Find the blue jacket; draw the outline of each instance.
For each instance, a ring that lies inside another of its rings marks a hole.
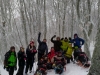
[[[74,47],[77,46],[79,47],[77,48],[81,48],[81,47],[84,43],[85,41],[83,39],[79,38],[77,34],[74,35],[74,40],[73,38],[71,42],[74,43]],[[76,39],[75,37],[76,35]]]

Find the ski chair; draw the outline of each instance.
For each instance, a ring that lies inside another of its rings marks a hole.
[[[64,67],[61,62],[57,62],[54,69],[56,74],[62,74],[64,70]]]
[[[46,62],[47,70],[53,69],[52,66],[52,64],[50,60],[48,60],[47,64]]]
[[[47,75],[46,70],[46,65],[44,63],[43,65],[39,67],[36,71],[34,75]]]
[[[65,63],[66,65],[64,58],[60,59],[60,60],[55,58],[55,61],[53,65],[55,72],[55,73],[60,74],[61,74],[65,71],[63,70],[66,70]]]
[[[44,64],[45,63],[47,70],[52,69],[52,65],[51,61],[48,56],[49,55],[46,55],[42,57],[43,59]]]
[[[85,52],[80,52],[78,56],[78,65],[84,67],[84,68],[88,68],[90,65],[90,63],[88,63],[88,58]]]

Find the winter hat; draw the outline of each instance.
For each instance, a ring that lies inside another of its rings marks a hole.
[[[78,36],[79,35],[75,33],[74,35],[74,39],[76,35],[78,38]]]
[[[69,39],[70,40],[72,40],[70,36]]]
[[[61,38],[61,40],[64,40],[64,38]]]
[[[78,36],[76,32],[74,35],[74,36]]]
[[[34,44],[34,41],[30,41],[30,44]]]
[[[64,38],[67,39],[67,37]]]

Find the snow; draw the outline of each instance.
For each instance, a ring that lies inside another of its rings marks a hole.
[[[63,75],[81,75],[79,74],[83,75],[87,75],[89,70],[89,68],[85,68],[81,67],[76,64],[73,64],[71,61],[71,63],[66,65],[66,71],[63,72]],[[7,71],[3,69],[3,66],[1,64],[0,69],[0,74],[3,75],[9,75]],[[94,50],[94,42],[91,42],[90,46],[91,58]],[[54,70],[51,70],[47,72],[47,75],[58,75],[56,74],[55,74]],[[34,69],[33,69],[35,72],[36,68],[37,63],[34,64]],[[33,71],[32,73],[28,73],[28,75],[33,75]],[[16,75],[17,71],[16,72],[15,70],[14,75]],[[82,50],[84,48],[83,46]]]
[[[0,65],[0,74],[3,75],[9,75],[7,71],[4,69],[2,65]],[[16,72],[14,72],[14,75],[16,75]]]
[[[71,63],[69,64],[67,64],[66,67],[66,71],[64,71],[63,75],[81,75],[79,74],[83,75],[87,75],[88,74],[87,70],[88,72],[89,68],[83,68],[75,64]],[[51,72],[49,74],[49,71],[47,75],[58,75],[54,73],[56,72],[53,71]]]
[[[66,71],[63,72],[63,75],[74,75],[72,74],[77,75],[81,75],[79,74],[83,75],[87,75],[88,73],[89,68],[85,68],[81,67],[76,64],[73,64],[71,61],[71,63],[66,65]],[[8,72],[2,68],[4,67],[2,66],[0,66],[0,71],[1,75],[8,75]],[[49,70],[51,71],[48,71],[47,75],[57,75],[59,74],[55,74],[54,70]],[[33,75],[33,71],[32,73],[28,73],[28,75]],[[16,75],[17,70],[16,72],[15,70],[14,75]],[[36,64],[33,65],[35,66],[34,69],[35,71],[36,65],[35,67]]]

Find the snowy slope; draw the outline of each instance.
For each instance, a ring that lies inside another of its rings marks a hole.
[[[64,71],[63,75],[81,75],[79,74],[83,75],[87,75],[89,68],[83,68],[75,64],[71,63],[69,64],[67,64],[66,67],[66,71]],[[0,66],[0,69],[1,75],[8,75],[7,71],[2,68],[4,67]],[[50,70],[50,72],[49,70],[47,75],[58,75],[56,74],[55,74],[54,70]],[[30,74],[29,72],[28,75],[33,75],[33,73]],[[14,75],[16,75],[16,72],[14,72]],[[35,65],[36,65],[36,64],[35,63]],[[35,70],[35,69],[34,68],[34,70]]]
[[[80,67],[78,65],[71,63],[69,64],[67,64],[66,67],[66,71],[64,71],[63,75],[81,75],[79,74],[83,75],[87,75],[88,72],[86,72],[90,69],[88,67],[88,69]],[[53,71],[52,72],[48,72],[48,74],[46,75],[58,75],[54,73],[56,72]]]
[[[74,65],[71,61],[71,63],[66,65],[66,71],[64,71],[63,75],[87,75],[88,73],[89,68],[83,68],[75,64]],[[8,75],[7,71],[2,68],[4,67],[0,65],[0,74],[3,75]],[[91,58],[94,50],[94,44],[95,43],[91,42],[90,46]],[[48,74],[46,75],[58,75],[56,74],[55,74],[54,70],[48,71]],[[36,69],[36,64],[35,62],[33,71],[37,70]],[[27,75],[33,75],[33,73],[30,74],[30,73]],[[14,75],[16,75],[16,71],[15,70]],[[82,47],[83,51],[84,49],[83,48],[85,47]]]

